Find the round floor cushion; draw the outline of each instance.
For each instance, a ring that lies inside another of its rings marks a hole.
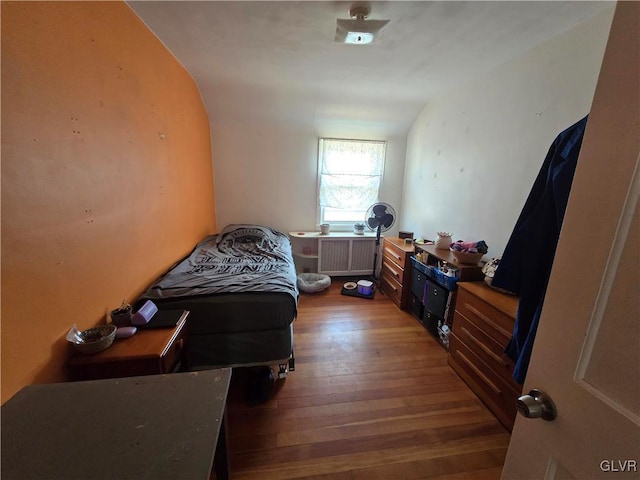
[[[313,273],[303,273],[298,275],[297,280],[297,284],[299,289],[304,292],[310,293],[319,292],[329,287],[331,283],[331,279],[328,275]]]

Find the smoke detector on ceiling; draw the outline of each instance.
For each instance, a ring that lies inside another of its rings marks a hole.
[[[340,43],[355,44],[367,44],[372,43],[379,32],[390,20],[365,20],[370,15],[371,9],[368,4],[354,4],[351,8],[349,12],[351,19],[337,19],[337,26],[336,30],[335,41]]]

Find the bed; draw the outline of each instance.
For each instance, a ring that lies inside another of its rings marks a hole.
[[[240,224],[227,226],[218,234],[207,237],[196,245],[192,252],[156,281],[140,298],[138,304],[150,299],[160,310],[181,309],[190,311],[187,323],[189,335],[187,361],[190,369],[212,368],[221,366],[236,367],[279,365],[279,378],[286,376],[287,371],[295,369],[293,350],[293,324],[297,314],[298,290],[290,240],[283,234],[265,226]]]

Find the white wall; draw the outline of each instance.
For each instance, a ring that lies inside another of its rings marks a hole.
[[[398,207],[401,202],[406,150],[406,134],[399,132],[391,125],[350,121],[329,115],[320,118],[313,108],[290,99],[280,98],[278,110],[286,109],[286,102],[290,102],[290,117],[275,111],[274,104],[263,98],[258,108],[241,110],[253,112],[252,117],[234,115],[231,107],[217,106],[226,113],[216,116],[211,130],[215,178],[216,212],[218,230],[231,223],[255,223],[268,225],[282,232],[316,230],[317,218],[317,164],[318,138],[322,136],[341,138],[384,140],[388,141],[384,180],[381,186],[380,199]],[[230,89],[226,99],[232,98],[234,93]],[[389,233],[397,233],[397,225]],[[257,104],[259,95],[255,94]]]
[[[432,102],[423,110],[409,132],[400,229],[415,231],[415,236],[433,239],[438,231],[448,231],[454,233],[454,239],[485,240],[489,246],[489,257],[501,255],[515,223],[550,146],[557,134],[577,121],[589,112],[613,13],[613,7],[585,23],[543,44],[521,57],[497,69],[488,76],[478,79]]]

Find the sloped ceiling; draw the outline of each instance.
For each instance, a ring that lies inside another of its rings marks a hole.
[[[409,2],[402,1],[372,2],[370,19],[391,19],[373,44],[360,46],[335,43],[336,18],[346,18],[353,2],[317,1],[288,2],[202,1],[129,1],[129,5],[187,69],[198,83],[213,126],[220,121],[256,122],[271,121],[317,127],[326,122],[363,123],[406,134],[414,120],[427,103],[442,93],[486,73],[579,24],[610,6],[611,2],[544,1],[538,2],[475,1]]]

